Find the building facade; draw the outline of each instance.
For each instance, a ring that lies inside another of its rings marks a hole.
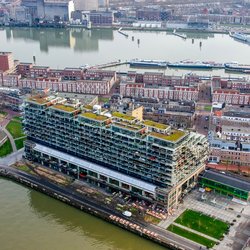
[[[101,187],[123,191],[150,201],[155,201],[169,208],[174,207],[188,190],[195,185],[198,175],[205,167],[205,161],[207,160],[208,144],[205,136],[196,133],[173,129],[169,126],[151,121],[140,121],[131,116],[116,112],[109,115],[94,113],[87,107],[82,107],[76,100],[72,101],[57,97],[32,97],[26,101],[24,109],[24,128],[28,138],[25,148],[25,154],[28,159],[63,171],[72,172],[78,179],[84,179]]]
[[[14,63],[13,56],[11,52],[0,52],[0,71],[4,71],[2,72],[8,71],[14,68]]]

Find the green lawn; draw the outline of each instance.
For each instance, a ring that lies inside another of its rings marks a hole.
[[[221,239],[222,238],[224,233],[228,230],[229,226],[228,224],[222,221],[203,214],[202,213],[191,210],[186,210],[174,221],[177,223],[197,231],[217,239]]]
[[[8,113],[4,111],[0,110],[0,114],[4,116],[6,116]]]
[[[105,103],[109,102],[109,99],[111,98],[105,97],[100,97],[99,95],[98,100],[100,102]]]
[[[211,105],[208,105],[204,106],[204,111],[211,111],[212,106]]]
[[[25,136],[24,135],[22,129],[22,125],[19,121],[11,120],[6,127],[6,128],[10,133],[12,135],[14,139],[21,137]]]
[[[20,116],[17,116],[13,117],[13,120],[20,121],[21,122],[22,121],[22,117]]]
[[[171,225],[166,229],[174,233],[191,240],[207,247],[210,248],[214,246],[216,242],[208,239],[199,235],[188,231],[179,227],[174,225]]]
[[[6,156],[11,153],[12,153],[13,150],[10,142],[9,139],[0,147],[0,157],[2,157]]]
[[[24,147],[24,140],[25,142],[26,138],[19,138],[21,139],[16,139],[15,142],[17,150],[18,150]]]

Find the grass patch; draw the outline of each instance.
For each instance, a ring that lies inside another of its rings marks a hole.
[[[216,243],[216,242],[206,238],[194,233],[188,231],[179,227],[174,225],[170,225],[167,229],[167,230],[179,235],[183,237],[198,243],[205,246],[209,248],[213,247]]]
[[[10,133],[12,135],[14,139],[21,137],[25,136],[24,135],[22,129],[22,125],[19,121],[11,120],[6,127],[6,128]]]
[[[18,150],[24,147],[24,143],[26,139],[27,138],[19,138],[21,139],[16,139],[15,142],[17,150]]]
[[[4,111],[0,110],[0,115],[5,116],[7,116],[8,113]]]
[[[106,97],[98,97],[98,101],[104,103],[108,103],[110,98]]]
[[[16,116],[12,118],[13,120],[21,122],[22,121],[22,117],[20,116]]]
[[[177,223],[202,233],[212,237],[216,239],[220,239],[222,238],[224,233],[228,230],[229,226],[228,224],[222,221],[203,214],[202,213],[191,210],[186,210],[174,221]]]
[[[144,220],[149,223],[156,224],[158,224],[161,220],[160,219],[147,214],[144,216]]]
[[[28,166],[24,165],[19,165],[21,166],[17,166],[17,169],[28,173],[30,174],[34,174],[34,173]]]
[[[209,111],[210,113],[212,106],[211,105],[207,105],[205,106],[204,107],[204,111]]]
[[[9,139],[0,147],[0,157],[2,157],[6,156],[11,153],[12,153],[13,150],[10,142]]]

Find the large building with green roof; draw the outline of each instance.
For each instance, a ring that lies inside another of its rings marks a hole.
[[[133,117],[117,112],[111,113],[104,111],[87,108],[78,101],[59,97],[32,97],[25,102],[24,115],[24,128],[28,138],[25,148],[25,156],[31,160],[82,179],[112,191],[117,190],[151,201],[160,203],[168,208],[176,206],[182,197],[196,182],[198,175],[205,167],[208,151],[208,144],[205,136],[192,132],[173,129],[169,126],[151,121],[140,121]]]

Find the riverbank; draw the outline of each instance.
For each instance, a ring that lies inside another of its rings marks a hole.
[[[70,190],[55,184],[47,181],[36,176],[32,176],[26,173],[17,170],[10,167],[1,167],[0,172],[0,176],[4,177],[11,180],[43,193],[51,197],[61,201],[76,208],[80,210],[88,213],[104,220],[117,226],[154,242],[169,249],[199,249],[199,246],[194,244],[189,245],[181,244],[177,243],[177,241],[171,239],[171,237],[167,231],[152,225],[140,222],[130,218],[128,218],[117,212],[112,210],[107,207],[100,206],[100,204],[95,204],[92,200],[92,202],[85,197],[75,193]]]
[[[62,29],[77,28],[87,30],[101,30],[99,29],[108,30],[119,30],[121,27],[123,30],[136,31],[145,31],[150,32],[148,31],[157,32],[167,32],[172,33],[177,29],[173,28],[161,27],[162,28],[153,27],[155,28],[146,27],[142,27],[122,26],[99,26],[91,27],[90,29],[84,26],[85,25],[67,24],[59,24],[61,25],[53,24],[39,25],[19,24],[12,24],[8,25],[0,24],[0,27],[5,28],[10,28],[14,27],[23,28],[39,28],[37,29],[44,28],[51,29],[55,28]],[[191,29],[183,28],[178,28],[178,32],[193,33],[198,33],[219,34],[229,34],[229,30],[218,29],[220,30],[212,29],[199,29],[189,28]],[[250,34],[250,30],[246,31],[248,30],[244,31],[244,34]],[[235,27],[238,28],[240,27]]]

